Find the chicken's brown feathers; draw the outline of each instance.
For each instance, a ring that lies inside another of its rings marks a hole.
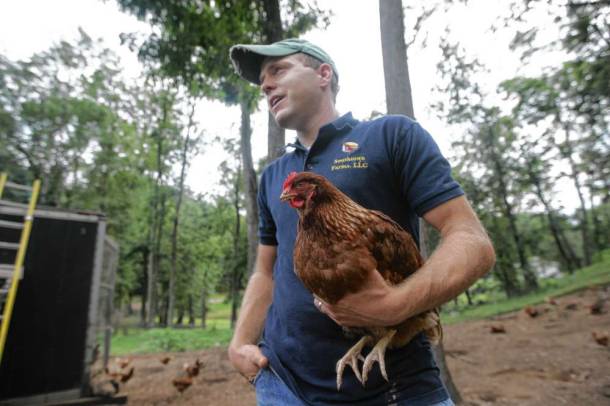
[[[348,293],[355,293],[359,291],[366,280],[369,272],[377,270],[389,284],[398,284],[418,269],[423,264],[423,260],[411,235],[392,219],[383,213],[361,207],[321,175],[309,172],[290,174],[285,183],[293,195],[305,200],[305,204],[295,207],[299,215],[298,230],[294,253],[295,272],[307,288],[327,303],[335,303]],[[437,341],[441,336],[440,321],[437,310],[431,310],[413,318],[398,326],[398,332],[392,342],[403,346],[421,331],[425,331],[431,340]],[[307,191],[307,195],[299,195],[301,190]]]

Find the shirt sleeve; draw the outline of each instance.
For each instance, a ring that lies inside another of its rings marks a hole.
[[[259,187],[257,197],[259,216],[258,232],[259,242],[263,245],[268,245],[277,246],[278,244],[276,237],[276,226],[267,203],[267,187],[268,187],[265,174],[263,174]]]
[[[464,194],[460,186],[452,177],[450,164],[441,153],[438,146],[429,133],[416,122],[409,122],[400,128],[394,154],[395,173],[399,174],[399,185],[401,192],[418,216],[422,217],[426,212],[447,201]]]

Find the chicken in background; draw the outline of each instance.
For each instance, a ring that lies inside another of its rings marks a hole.
[[[112,380],[118,383],[126,383],[133,377],[135,370],[133,366],[127,371],[105,368],[105,372],[108,377]]]
[[[535,307],[531,306],[526,306],[523,310],[529,317],[534,318],[538,317],[540,315],[540,311]]]
[[[609,334],[606,332],[601,332],[593,331],[592,334],[594,341],[598,344],[602,346],[608,347],[609,345]]]
[[[600,294],[598,294],[598,298],[593,303],[588,306],[590,311],[590,314],[595,315],[600,315],[604,313],[605,313],[605,307],[606,297]]]
[[[193,384],[193,378],[189,376],[186,374],[177,377],[172,380],[172,383],[177,390],[181,394]]]
[[[197,358],[194,364],[191,365],[187,363],[184,364],[184,369],[189,376],[192,377],[196,377],[199,373],[200,369],[203,365],[203,363]]]
[[[287,202],[298,212],[299,220],[294,253],[295,273],[313,294],[328,303],[333,304],[349,293],[357,293],[365,282],[370,272],[377,270],[388,284],[397,285],[422,266],[423,260],[413,239],[401,226],[383,213],[362,207],[349,198],[323,176],[309,172],[292,172],[285,181],[280,199]],[[438,308],[422,313],[395,326],[387,327],[343,328],[347,336],[361,336],[361,339],[336,363],[337,389],[341,387],[344,368],[349,365],[363,386],[374,363],[378,361],[383,378],[388,380],[385,364],[385,349],[405,346],[422,330],[432,342],[438,342],[442,334]],[[365,346],[373,346],[360,372],[358,362],[362,357],[361,352]]]
[[[504,326],[500,324],[496,324],[498,325],[491,325],[490,328],[490,332],[493,334],[505,334],[506,332],[506,330]]]
[[[174,386],[181,394],[187,389],[194,383],[194,379],[199,373],[203,363],[197,358],[193,364],[185,363],[183,366],[183,370],[171,381]]]
[[[170,356],[167,356],[160,358],[160,362],[164,365],[167,365],[172,359],[172,357]]]
[[[131,359],[129,358],[117,358],[116,357],[115,362],[121,369],[123,369],[130,365],[131,361]]]

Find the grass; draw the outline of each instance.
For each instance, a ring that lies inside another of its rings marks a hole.
[[[230,310],[230,303],[225,303],[223,295],[214,295],[210,301],[206,329],[198,328],[161,328],[145,329],[136,327],[125,329],[121,328],[112,338],[112,355],[117,356],[129,354],[197,350],[217,346],[227,346],[233,333],[229,325]],[[521,309],[525,306],[544,302],[547,297],[556,297],[564,295],[592,286],[610,284],[610,250],[606,250],[602,255],[601,261],[580,270],[571,275],[566,275],[560,278],[553,278],[541,280],[541,289],[534,293],[514,298],[507,299],[501,296],[497,296],[495,301],[482,305],[465,308],[459,311],[444,311],[442,317],[444,324],[450,324],[484,318]],[[136,325],[137,320],[133,319],[131,324]],[[195,323],[200,326],[200,319]]]
[[[111,352],[113,356],[119,356],[129,354],[184,351],[203,349],[216,346],[227,346],[232,336],[232,331],[230,327],[230,303],[225,303],[223,295],[214,295],[210,301],[207,321],[205,330],[199,327],[189,328],[157,328],[147,329],[139,327],[125,327],[117,329],[117,333],[112,337]],[[137,325],[137,318],[126,322],[133,325]],[[196,326],[200,326],[201,319],[196,319]]]
[[[443,312],[442,319],[445,324],[451,324],[465,321],[485,318],[500,314],[506,313],[520,309],[528,305],[535,305],[543,302],[549,297],[557,297],[569,294],[582,289],[592,286],[610,284],[610,250],[606,250],[602,255],[601,261],[590,266],[579,270],[570,275],[567,274],[560,278],[551,278],[541,281],[541,289],[530,294],[513,298],[499,298],[494,302],[464,309],[458,312]]]

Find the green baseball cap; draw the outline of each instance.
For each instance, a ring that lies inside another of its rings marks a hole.
[[[329,55],[319,47],[305,40],[293,38],[287,39],[267,45],[236,44],[230,48],[230,57],[237,73],[243,78],[255,84],[260,85],[260,78],[261,65],[266,57],[281,57],[291,55],[297,53],[303,53],[311,56],[322,62],[330,65],[337,78],[339,77],[335,64]]]

